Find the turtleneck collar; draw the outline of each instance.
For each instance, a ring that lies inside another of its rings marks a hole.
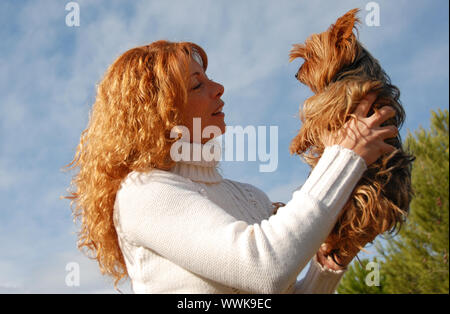
[[[186,157],[176,162],[176,163],[170,170],[170,172],[180,175],[193,181],[205,183],[220,183],[223,179],[219,173],[217,167],[220,159],[220,155],[213,158],[213,154],[204,154],[202,153],[204,149],[214,153],[213,145],[218,145],[219,149],[215,149],[219,154],[221,153],[220,144],[218,141],[213,140],[204,144],[188,142],[179,140],[180,144],[178,149],[179,155],[177,155]],[[210,156],[213,160],[208,160]]]

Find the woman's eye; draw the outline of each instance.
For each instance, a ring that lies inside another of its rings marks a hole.
[[[195,90],[199,88],[200,88],[201,84],[200,82],[199,84],[193,87],[192,89]]]

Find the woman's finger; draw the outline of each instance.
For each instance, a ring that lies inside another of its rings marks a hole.
[[[375,112],[374,114],[369,117],[368,118],[368,122],[369,126],[373,127],[377,127],[390,118],[394,117],[396,113],[394,109],[393,108],[388,106],[385,106]]]
[[[359,103],[354,112],[355,115],[362,118],[366,118],[368,113],[369,112],[371,107],[377,96],[375,93],[368,93],[365,98]]]
[[[389,154],[396,150],[396,148],[395,147],[384,142],[383,141],[380,145],[380,147],[382,154]]]
[[[380,127],[376,132],[378,137],[383,140],[395,137],[398,133],[398,128],[392,125],[388,125],[390,126]]]

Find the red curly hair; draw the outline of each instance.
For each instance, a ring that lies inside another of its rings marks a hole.
[[[174,162],[170,157],[170,146],[176,139],[170,137],[170,131],[175,126],[181,124],[183,109],[187,100],[188,65],[192,57],[206,69],[207,65],[207,56],[203,49],[195,44],[187,42],[176,43],[165,41],[158,41],[148,45],[134,48],[127,51],[117,58],[110,66],[98,86],[88,125],[82,133],[74,158],[65,168],[79,170],[73,177],[70,186],[74,188],[65,199],[70,199],[75,223],[78,219],[81,223],[81,228],[78,233],[78,248],[86,253],[92,253],[91,258],[97,260],[102,274],[113,276],[115,288],[120,280],[128,275],[124,258],[120,249],[113,219],[114,202],[121,182],[131,171],[147,172],[154,168],[167,170],[173,166]]]

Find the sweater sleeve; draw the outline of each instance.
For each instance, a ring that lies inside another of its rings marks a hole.
[[[302,188],[294,192],[291,200],[275,214],[257,224],[249,224],[232,216],[206,197],[195,183],[186,180],[148,179],[136,184],[129,184],[121,187],[117,194],[115,212],[118,222],[115,226],[125,239],[135,245],[147,247],[181,267],[198,275],[235,288],[253,293],[281,293],[287,290],[300,272],[314,255],[331,230],[340,212],[366,167],[364,160],[350,150],[337,146],[326,148],[321,158]]]
[[[346,269],[336,271],[323,266],[319,263],[317,259],[317,255],[315,255],[311,261],[310,266],[305,276],[299,281],[295,283],[293,294],[327,294],[334,293],[340,281],[346,270]]]

